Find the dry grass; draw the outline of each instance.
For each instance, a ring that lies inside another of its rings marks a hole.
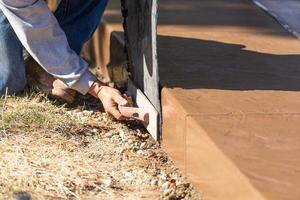
[[[101,180],[101,177],[98,164],[93,158],[89,158],[91,153],[89,148],[81,148],[84,144],[83,141],[78,141],[71,136],[72,132],[78,134],[86,130],[85,134],[89,134],[85,126],[87,122],[85,117],[72,114],[63,107],[57,107],[40,95],[35,96],[21,97],[9,97],[6,103],[3,98],[0,105],[4,111],[2,116],[1,125],[0,152],[1,159],[0,162],[0,188],[3,194],[8,194],[18,190],[33,191],[37,194],[49,194],[56,198],[63,198],[67,196],[72,196],[77,197],[91,186],[102,188],[95,183],[88,183],[93,179]]]
[[[14,194],[21,191],[29,192],[34,199],[156,199],[165,198],[173,194],[188,198],[197,198],[195,193],[189,185],[181,176],[155,142],[145,133],[136,128],[137,124],[134,122],[126,124],[113,121],[104,113],[84,110],[76,108],[71,109],[56,105],[40,94],[35,94],[31,96],[1,98],[0,103],[2,111],[0,126],[0,199],[11,199]],[[164,190],[160,187],[167,181],[174,185],[173,190],[164,195]]]

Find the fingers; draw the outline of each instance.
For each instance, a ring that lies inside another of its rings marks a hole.
[[[145,111],[139,108],[133,107],[127,107],[119,106],[118,108],[120,113],[127,118],[132,119],[134,119],[142,121],[144,123],[148,123],[149,113],[148,113]]]
[[[108,113],[112,115],[115,119],[119,120],[123,120],[124,118],[124,117],[119,111],[116,106],[112,106],[114,107],[110,107],[109,110],[107,110]]]
[[[126,98],[124,98],[119,92],[118,94],[113,96],[113,100],[119,105],[121,106],[125,106],[129,104],[129,103]]]
[[[130,114],[129,112],[128,116],[124,115],[119,109],[119,107],[124,107],[122,106],[131,107],[133,106],[133,102],[131,97],[127,97],[122,95],[119,91],[113,88],[107,87],[102,87],[101,93],[98,93],[98,96],[104,107],[107,113],[111,115],[118,120],[131,119],[136,118],[136,117],[132,115],[136,113]]]

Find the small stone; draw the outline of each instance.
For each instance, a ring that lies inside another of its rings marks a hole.
[[[144,155],[148,157],[152,156],[154,153],[152,150],[144,150]]]
[[[138,150],[136,153],[140,155],[143,155],[143,150]]]
[[[123,175],[126,177],[132,177],[132,173],[128,172],[127,172]]]
[[[91,132],[94,133],[98,133],[98,129],[94,128],[93,128]]]
[[[172,192],[172,190],[170,189],[166,189],[165,191],[164,189],[163,195],[165,196],[169,196]]]
[[[144,149],[145,145],[146,147],[146,142],[143,142],[142,144],[141,142],[140,149]]]
[[[179,180],[177,180],[176,183],[176,187],[182,185],[182,182]]]
[[[127,143],[125,143],[125,147],[129,149],[131,148],[131,145]]]
[[[131,139],[130,139],[126,142],[130,145],[133,144],[133,140]]]
[[[110,138],[113,139],[115,141],[120,142],[121,139],[120,138],[118,135],[114,135]]]
[[[154,179],[151,181],[151,185],[153,186],[157,186],[158,184],[158,180]]]
[[[114,134],[114,133],[110,131],[111,132],[108,132],[104,135],[109,138],[110,138],[115,135]]]
[[[133,152],[137,153],[138,150],[139,152],[139,148],[137,147],[133,147],[132,150]]]
[[[144,139],[145,139],[149,138],[149,134],[143,134],[140,136]]]
[[[119,133],[120,136],[123,140],[125,137],[125,132],[121,129],[120,128]]]
[[[167,176],[165,172],[161,172],[159,176],[160,179],[165,181],[166,179],[167,181]]]
[[[93,111],[89,111],[85,110],[81,112],[84,113],[82,114],[89,116],[93,114]]]
[[[117,154],[120,155],[122,155],[125,151],[127,149],[121,148],[123,149],[119,149]]]
[[[170,183],[168,182],[166,182],[162,184],[162,189],[165,190],[169,189],[170,185]]]
[[[138,128],[136,133],[138,136],[142,135],[142,133]]]
[[[176,179],[171,179],[170,182],[171,184],[175,184],[176,186]]]
[[[79,108],[77,108],[72,112],[77,113],[81,112],[81,109]]]
[[[107,178],[107,179],[102,180],[102,184],[106,187],[111,187],[112,185],[112,179],[111,178]]]
[[[131,181],[127,179],[122,179],[121,178],[120,183],[124,184],[124,185],[132,183],[131,182]]]
[[[162,182],[159,178],[158,182],[158,186],[161,186],[162,184]]]

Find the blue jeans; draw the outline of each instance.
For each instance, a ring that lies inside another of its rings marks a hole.
[[[70,47],[79,55],[85,42],[91,38],[99,23],[107,4],[108,0],[62,0],[54,14],[67,37]],[[25,65],[22,51],[23,51],[22,45],[13,30],[5,16],[0,9],[0,94],[4,94],[7,88],[9,94],[17,93],[25,88],[26,84],[26,78]]]

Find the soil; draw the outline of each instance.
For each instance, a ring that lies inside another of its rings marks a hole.
[[[70,107],[58,105],[41,96],[29,97],[10,97],[1,100],[2,111],[0,146],[0,199],[200,199],[200,195],[176,167],[168,156],[137,121],[116,121],[101,110],[100,104],[89,97],[80,97],[77,103]]]

